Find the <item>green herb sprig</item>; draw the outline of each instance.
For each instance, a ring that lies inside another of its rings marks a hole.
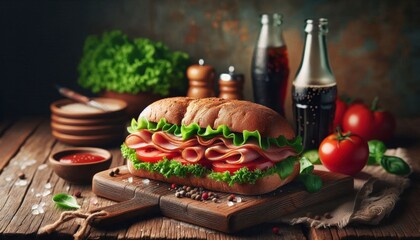
[[[384,155],[387,149],[384,143],[378,140],[372,140],[368,142],[369,150],[369,154],[368,165],[378,164],[382,166],[386,171],[392,174],[403,176],[409,175],[411,173],[411,169],[409,165],[402,159],[398,157],[394,156],[390,156]]]
[[[77,203],[77,200],[72,196],[64,193],[61,193],[54,195],[52,199],[59,208],[66,209],[78,209],[82,207]]]

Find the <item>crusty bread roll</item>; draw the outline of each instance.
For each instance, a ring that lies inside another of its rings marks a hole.
[[[258,130],[263,137],[270,137],[275,138],[281,136],[291,139],[295,137],[294,131],[290,125],[286,120],[273,110],[264,106],[247,101],[235,100],[227,100],[219,98],[210,98],[196,99],[184,97],[174,97],[172,98],[166,98],[155,102],[148,106],[140,115],[153,122],[158,122],[161,118],[165,118],[168,123],[179,125],[183,124],[188,125],[192,123],[196,123],[203,128],[210,126],[214,129],[221,125],[227,125],[231,131],[240,133],[245,130],[252,131]]]
[[[278,174],[273,174],[257,180],[255,184],[234,184],[233,186],[229,186],[226,182],[217,181],[209,178],[207,176],[203,177],[188,176],[184,178],[175,176],[172,176],[168,178],[164,177],[162,174],[151,172],[144,170],[139,170],[135,169],[133,163],[129,160],[127,164],[129,172],[133,175],[143,178],[152,179],[169,183],[173,183],[178,185],[182,185],[198,187],[202,187],[209,190],[223,192],[240,194],[247,195],[258,195],[267,193],[271,192],[284,185],[292,181],[299,173],[299,164],[297,163],[295,164],[293,173],[286,178],[282,180]]]

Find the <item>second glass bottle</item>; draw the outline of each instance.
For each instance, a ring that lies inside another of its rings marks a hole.
[[[287,90],[287,86],[289,71],[288,55],[285,43],[283,39],[281,26],[282,22],[282,16],[278,14],[269,15],[264,13],[261,17],[261,29],[254,52],[251,66],[253,87],[254,99],[255,102],[266,106],[273,109],[283,116],[284,116],[284,104]]]

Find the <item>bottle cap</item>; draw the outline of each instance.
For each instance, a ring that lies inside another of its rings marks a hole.
[[[275,14],[262,14],[261,17],[261,24],[267,24],[271,22],[272,20],[273,24],[274,25],[281,25],[282,21],[282,14],[278,13],[273,13]]]
[[[238,74],[233,71],[235,71],[234,66],[230,66],[228,70],[229,70],[229,73],[222,73],[220,76],[220,80],[227,81],[243,81],[244,79],[244,75],[242,74]]]
[[[320,33],[324,33],[324,34],[328,33],[328,19],[326,18],[319,18],[318,23],[318,29]],[[307,19],[306,21],[305,32],[309,33],[313,32],[314,28],[314,20],[312,19]]]

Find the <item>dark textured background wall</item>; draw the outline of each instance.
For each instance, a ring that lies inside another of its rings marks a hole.
[[[84,39],[90,34],[99,34],[107,30],[120,29],[131,37],[145,37],[165,42],[171,49],[187,51],[195,62],[202,57],[220,73],[226,71],[229,65],[234,65],[238,71],[244,73],[246,78],[245,94],[247,99],[252,100],[250,69],[251,57],[260,26],[259,15],[265,12],[281,12],[284,16],[284,36],[289,50],[291,74],[289,82],[293,80],[302,55],[304,19],[308,18],[327,17],[330,23],[328,43],[331,64],[338,83],[339,93],[361,98],[370,102],[375,95],[380,97],[382,104],[399,116],[420,116],[420,1],[369,0],[359,1],[296,0],[268,1],[206,1],[202,0],[168,1],[161,0],[155,1],[17,1],[0,1],[0,49],[1,115],[7,115],[48,113],[48,104],[59,97],[52,86],[58,81],[79,90],[76,83],[78,62],[81,57]],[[290,90],[288,100],[288,116],[290,119]]]

